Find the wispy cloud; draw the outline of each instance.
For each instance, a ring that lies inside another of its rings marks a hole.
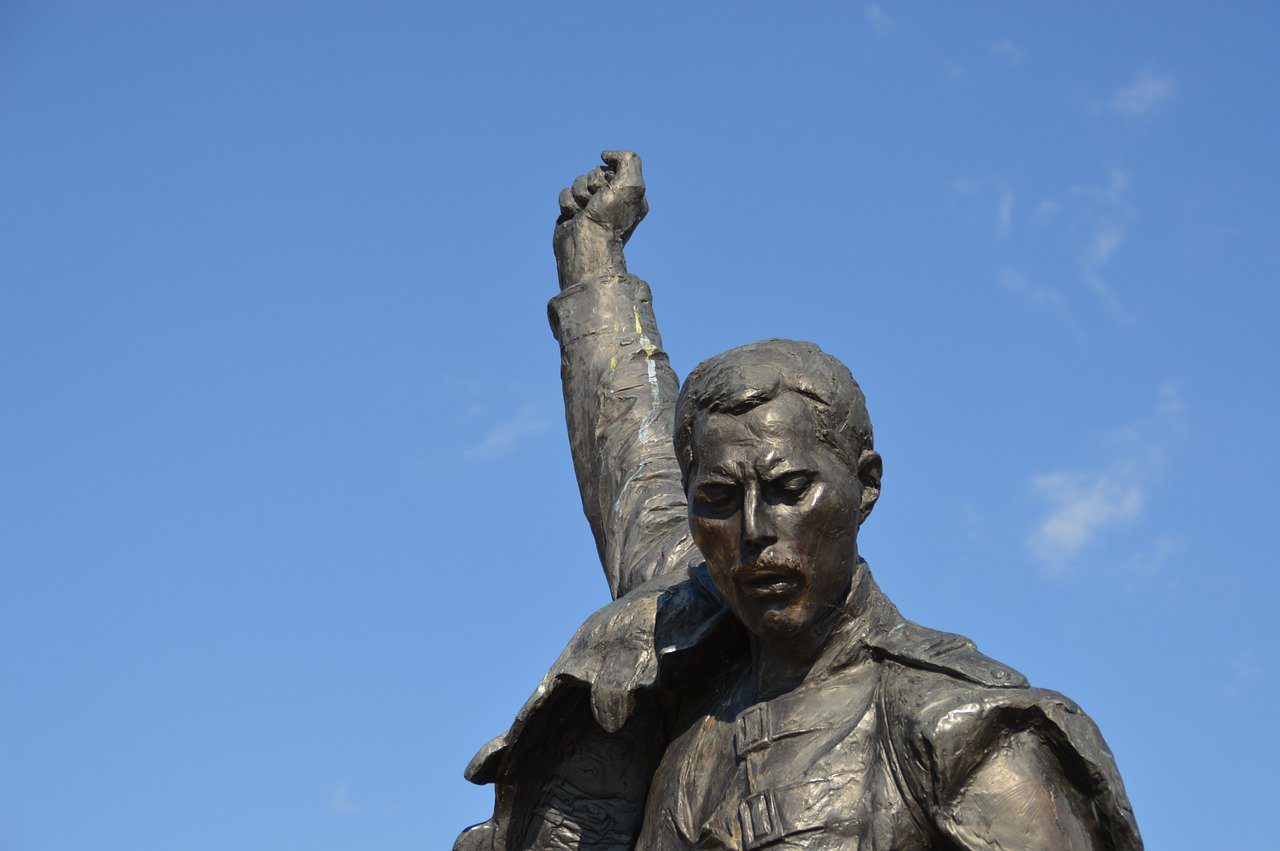
[[[1076,330],[1080,330],[1067,308],[1062,292],[1052,286],[1033,280],[1024,273],[1015,269],[1006,267],[1002,269],[998,277],[998,285],[1004,290],[1039,308],[1050,311]]]
[[[1139,213],[1133,201],[1129,171],[1113,166],[1101,181],[1073,184],[1051,195],[1033,194],[1029,203],[1018,201],[1026,195],[1005,177],[984,176],[954,178],[949,185],[954,202],[975,225],[991,229],[994,243],[999,243],[997,283],[1004,291],[1018,295],[1029,304],[1048,309],[1079,335],[1085,329],[1072,318],[1072,304],[1078,304],[1081,289],[1099,301],[1116,320],[1125,318],[1120,294],[1112,282],[1114,262],[1124,247]]]
[[[1119,563],[1117,572],[1120,576],[1140,582],[1150,579],[1160,574],[1171,560],[1182,553],[1184,545],[1181,539],[1172,535],[1165,535],[1157,538],[1147,547]]]
[[[978,220],[991,222],[995,236],[999,239],[1006,238],[1014,227],[1015,194],[1013,187],[1008,181],[1000,178],[957,178],[951,182],[951,190],[960,203]]]
[[[1114,306],[1118,306],[1115,295],[1101,274],[1103,268],[1122,245],[1125,235],[1124,229],[1113,221],[1100,225],[1089,241],[1084,257],[1085,280],[1094,292]]]
[[[1051,507],[1038,525],[1029,543],[1032,554],[1049,567],[1056,569],[1075,556],[1102,531],[1139,516],[1147,501],[1145,473],[1136,466],[1126,464],[1098,472],[1057,472],[1038,475],[1032,479],[1032,487]]]
[[[994,44],[992,49],[994,53],[1002,58],[1011,66],[1015,66],[1021,63],[1025,57],[1023,50],[1016,45],[1010,38],[1004,38]]]
[[[1032,216],[1032,220],[1035,225],[1043,227],[1049,224],[1056,218],[1062,207],[1061,202],[1054,198],[1045,198],[1038,203]]]
[[[1130,222],[1135,214],[1135,209],[1129,200],[1130,182],[1128,173],[1122,169],[1111,169],[1106,185],[1078,185],[1071,188],[1070,194],[1080,201],[1082,217],[1087,235],[1081,258],[1082,273],[1087,286],[1114,311],[1119,312],[1119,300],[1103,274],[1106,267],[1124,243]]]
[[[1174,89],[1172,77],[1143,70],[1134,81],[1116,90],[1108,101],[1108,105],[1111,110],[1125,118],[1142,118],[1152,113],[1172,97]]]
[[[1229,661],[1228,672],[1228,681],[1224,687],[1224,695],[1233,699],[1239,698],[1253,689],[1266,672],[1264,665],[1259,661],[1257,652],[1251,648],[1239,653]]]
[[[522,440],[530,435],[544,431],[549,427],[549,423],[536,405],[527,405],[514,415],[493,424],[484,432],[479,441],[465,452],[471,459],[485,459],[500,456],[510,451]]]
[[[1002,263],[994,279],[1002,290],[1054,316],[1082,339],[1084,330],[1070,308],[1069,292],[1062,271],[1069,263],[1047,267],[1041,258],[1058,250],[1079,263],[1091,290],[1104,292],[1111,303],[1115,303],[1101,272],[1119,246],[1124,233],[1117,227],[1124,219],[1112,209],[1120,202],[1111,200],[1123,194],[1124,186],[1077,186],[1064,193],[1067,203],[1054,197],[1043,198],[1026,208],[1019,207],[1016,187],[1004,177],[965,177],[952,180],[950,187],[955,200],[977,226],[990,227],[995,242],[1001,244]],[[1078,244],[1083,232],[1096,242],[1087,248]],[[1117,226],[1107,233],[1102,230],[1104,223]]]
[[[355,802],[351,797],[348,784],[344,783],[332,791],[329,797],[328,804],[330,810],[341,813],[354,813],[361,810],[361,805]]]
[[[892,20],[884,10],[878,4],[869,4],[865,6],[865,17],[872,30],[879,36],[883,37],[887,34],[892,25]]]
[[[997,207],[997,236],[1001,238],[1007,237],[1013,225],[1014,195],[1012,187],[1008,183],[1001,181],[999,188]]]
[[[1169,380],[1161,383],[1157,389],[1159,400],[1158,414],[1162,417],[1168,419],[1180,438],[1184,425],[1182,417],[1186,409],[1185,403],[1175,381]]]
[[[1113,452],[1109,461],[1090,469],[1052,471],[1031,477],[1032,492],[1047,506],[1026,543],[1031,556],[1052,576],[1069,573],[1078,557],[1103,534],[1137,520],[1146,509],[1152,487],[1159,481],[1169,447],[1182,436],[1184,404],[1174,384],[1167,382],[1158,388],[1159,404],[1151,416],[1123,427],[1112,434]],[[1178,540],[1164,535],[1150,551],[1134,558],[1133,566],[1149,572],[1177,551]]]
[[[965,501],[958,507],[957,518],[960,528],[966,537],[972,542],[979,543],[984,540],[986,532],[986,518],[972,501]]]

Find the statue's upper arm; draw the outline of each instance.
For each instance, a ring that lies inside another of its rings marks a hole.
[[[1037,733],[1027,730],[1008,734],[995,743],[986,759],[975,769],[961,789],[957,798],[940,816],[939,828],[961,847],[968,849],[1016,848],[1032,851],[1068,851],[1101,847],[1090,829],[1089,805],[1072,787],[1063,770]]]
[[[895,762],[908,794],[932,828],[963,849],[1142,849],[1142,842],[1112,756],[1095,725],[1074,702],[1055,692],[1023,686],[994,687],[909,667],[893,666],[885,688]],[[1010,674],[994,679],[1009,683]]]

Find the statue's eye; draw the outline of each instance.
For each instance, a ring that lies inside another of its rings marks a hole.
[[[698,486],[695,493],[696,500],[700,506],[711,512],[718,513],[728,513],[736,507],[737,499],[737,490],[734,486],[724,483],[708,482]]]
[[[770,501],[791,504],[797,503],[809,489],[813,479],[812,474],[806,471],[795,471],[797,472],[786,473],[768,482],[766,488]]]

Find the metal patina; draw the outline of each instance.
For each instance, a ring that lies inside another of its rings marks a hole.
[[[1143,844],[1111,753],[1093,722],[1068,697],[1029,685],[1022,675],[982,654],[964,637],[927,629],[904,619],[877,586],[857,547],[858,532],[879,498],[882,467],[862,391],[846,367],[811,343],[772,339],[725,352],[694,369],[682,390],[662,348],[647,284],[627,272],[623,247],[648,210],[639,157],[629,151],[606,151],[599,166],[563,190],[553,239],[561,288],[548,310],[561,351],[566,416],[577,479],[613,600],[583,625],[507,731],[480,750],[465,773],[472,782],[495,784],[495,816],[460,835],[455,851],[511,849],[1138,849]]]

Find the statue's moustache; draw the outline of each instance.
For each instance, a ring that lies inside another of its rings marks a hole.
[[[803,561],[790,553],[766,551],[752,561],[740,564],[732,572],[732,578],[737,582],[752,582],[767,578],[793,579],[799,581],[803,580],[806,575]]]

